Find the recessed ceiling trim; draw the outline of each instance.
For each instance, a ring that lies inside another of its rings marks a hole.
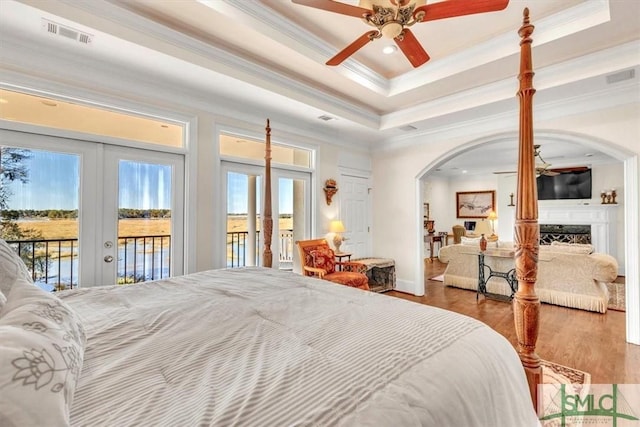
[[[534,87],[539,91],[563,85],[573,81],[581,80],[606,74],[619,70],[639,65],[637,52],[640,48],[640,41],[633,41],[616,47],[580,57],[570,61],[538,69],[534,81]],[[410,121],[415,122],[428,119],[490,103],[513,98],[517,90],[517,82],[514,69],[514,77],[443,97],[414,107],[397,111],[381,116],[381,129],[387,129],[402,126]]]
[[[296,45],[311,58],[322,64],[335,54],[335,47],[325,42],[298,25],[257,1],[237,0],[196,0],[200,3],[216,11],[245,21],[249,20],[252,28],[288,46]],[[390,81],[378,73],[356,61],[352,59],[347,61],[340,67],[333,69],[337,72],[371,90],[385,96],[389,96]]]
[[[445,59],[433,60],[424,66],[390,80],[390,89],[389,96],[394,96],[451,76],[453,72],[458,73],[471,69],[508,56],[517,54],[520,50],[517,28],[513,30],[470,48],[449,56]],[[587,1],[540,20],[535,25],[534,47],[539,46],[606,22],[610,21],[609,0],[601,1]]]

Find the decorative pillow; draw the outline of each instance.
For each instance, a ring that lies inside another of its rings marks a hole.
[[[328,248],[318,248],[310,252],[313,259],[313,267],[318,268],[324,269],[327,274],[335,272],[335,256],[333,250],[327,247]]]
[[[479,237],[473,238],[462,236],[461,237],[461,244],[466,245],[472,245],[479,246],[479,243],[481,238]]]
[[[4,297],[7,298],[13,285],[17,278],[22,278],[29,282],[33,282],[27,268],[22,260],[18,255],[4,240],[0,239],[0,294],[4,294]]]
[[[550,246],[551,246],[551,250],[559,252],[564,252],[580,254],[591,254],[594,250],[593,245],[589,244],[582,244],[553,241]]]
[[[56,426],[69,425],[69,410],[83,361],[85,338],[84,330],[75,312],[65,303],[53,294],[45,292],[22,278],[18,278],[7,296],[7,302],[0,311],[0,398],[0,425],[17,426],[27,426],[46,425]]]

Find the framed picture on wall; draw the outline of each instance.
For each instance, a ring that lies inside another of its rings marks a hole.
[[[488,191],[478,191],[456,192],[456,206],[457,218],[486,218],[491,210],[495,211],[495,191],[490,190]]]

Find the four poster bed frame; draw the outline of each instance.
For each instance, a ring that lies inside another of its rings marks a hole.
[[[519,90],[517,94],[519,98],[519,150],[517,170],[517,182],[516,219],[514,233],[516,275],[518,282],[518,290],[514,298],[514,317],[518,343],[517,350],[525,370],[534,406],[537,406],[537,385],[541,384],[542,378],[540,359],[535,351],[539,327],[539,315],[540,301],[535,292],[539,247],[539,230],[534,148],[532,99],[534,94],[531,46],[534,27],[529,20],[529,8],[523,10],[523,23],[517,34],[521,37],[520,48]],[[263,267],[272,267],[271,241],[273,225],[271,203],[271,131],[269,119],[267,119],[266,130],[265,162],[264,217],[263,227],[264,237]]]
[[[270,181],[271,155],[270,128],[267,120],[263,266],[216,269],[136,284],[86,287],[49,294],[36,286],[16,251],[0,240],[0,425],[151,425],[155,426],[302,425],[468,425],[540,427],[539,418],[534,410],[541,363],[535,352],[539,303],[534,291],[538,245],[538,233],[531,121],[532,76],[530,50],[532,28],[525,9],[524,25],[520,28],[522,55],[520,82],[521,122],[516,233],[518,290],[513,304],[518,338],[517,352],[506,338],[483,323],[468,316],[272,268],[271,239],[272,228]]]

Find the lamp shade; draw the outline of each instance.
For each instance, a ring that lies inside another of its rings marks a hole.
[[[494,210],[490,211],[487,217],[487,220],[491,221],[496,220],[498,219],[497,214]]]
[[[476,234],[483,234],[487,235],[491,233],[491,227],[488,221],[483,220],[478,222],[477,221],[476,226],[474,232]]]
[[[345,228],[341,220],[333,220],[332,222],[331,220],[329,227],[329,231],[333,233],[340,233],[345,232]]]

